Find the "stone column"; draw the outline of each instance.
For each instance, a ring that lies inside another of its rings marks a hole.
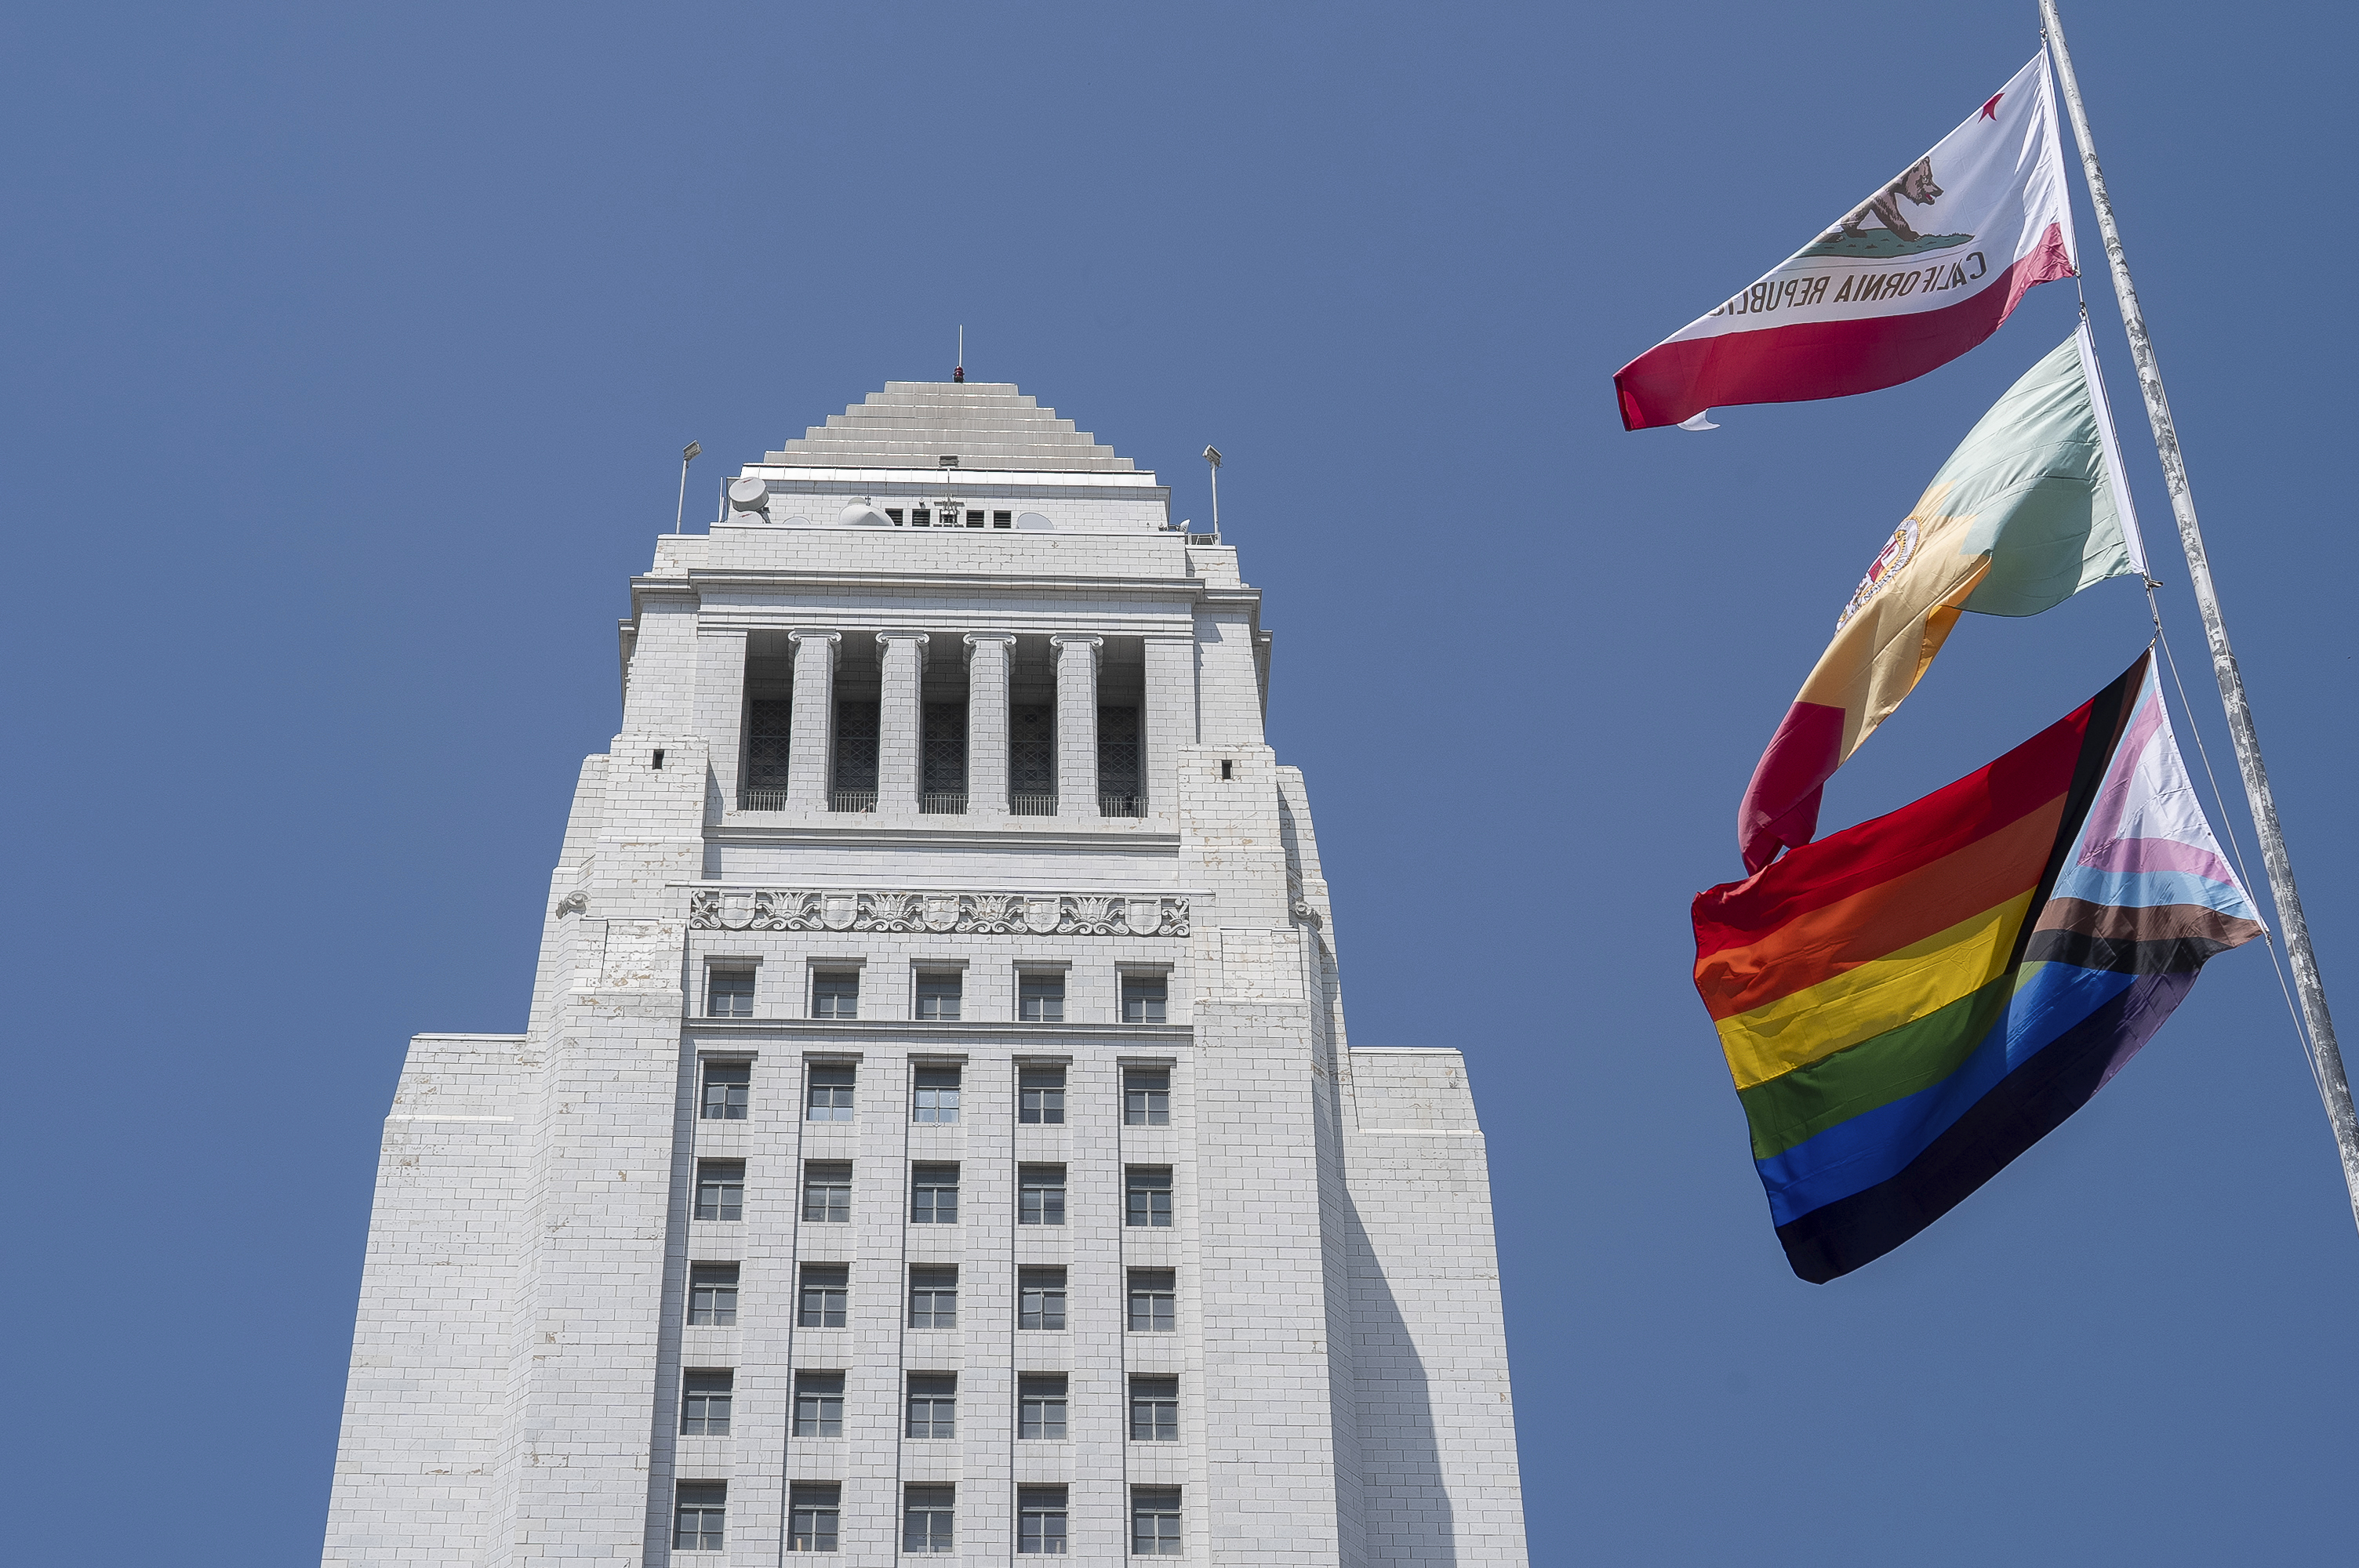
[[[711,763],[706,822],[716,823],[741,806],[742,751],[745,720],[745,690],[748,638],[744,629],[700,629],[697,640],[698,663],[694,702],[696,727],[709,741]]]
[[[962,639],[969,652],[967,724],[968,742],[967,766],[968,816],[1004,818],[1008,806],[1008,677],[1010,653],[1016,640],[1011,633],[968,633]]]
[[[889,630],[875,633],[880,647],[881,682],[877,810],[884,815],[914,816],[918,813],[920,782],[921,681],[929,637],[920,631]]]
[[[788,634],[795,647],[789,765],[788,809],[824,812],[828,804],[833,723],[833,676],[842,633],[824,630],[794,630]]]
[[[1097,765],[1097,653],[1103,638],[1090,633],[1059,633],[1050,639],[1057,651],[1058,816],[1095,819],[1100,816]]]
[[[1143,778],[1149,816],[1169,822],[1174,818],[1178,787],[1178,759],[1181,749],[1196,744],[1194,639],[1188,633],[1145,638],[1145,710],[1142,716]]]

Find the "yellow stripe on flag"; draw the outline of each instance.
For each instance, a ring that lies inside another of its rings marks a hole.
[[[2031,890],[1910,946],[1756,1009],[1722,1021],[1717,1027],[1736,1087],[1741,1091],[1920,1018],[1978,989],[2005,972],[2031,897]]]

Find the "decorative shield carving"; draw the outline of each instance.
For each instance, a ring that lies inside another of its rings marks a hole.
[[[833,931],[842,931],[851,928],[857,915],[857,898],[854,893],[826,893],[822,899],[822,920],[827,928]]]
[[[719,902],[718,923],[723,929],[744,930],[751,924],[755,911],[755,898],[750,892],[727,891],[723,892]]]
[[[1159,931],[1162,918],[1160,900],[1131,899],[1126,902],[1125,908],[1125,923],[1132,933],[1142,935],[1154,935]]]
[[[923,919],[928,930],[938,933],[948,932],[955,928],[960,917],[960,899],[955,895],[927,895],[923,902]]]
[[[1027,928],[1035,934],[1043,935],[1053,933],[1060,924],[1061,913],[1059,906],[1060,900],[1053,898],[1033,898],[1027,900],[1024,908],[1024,917]]]

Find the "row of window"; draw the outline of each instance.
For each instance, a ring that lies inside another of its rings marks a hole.
[[[902,1506],[902,1549],[905,1553],[947,1553],[955,1551],[958,1486],[940,1483],[905,1485]],[[675,1500],[673,1548],[676,1552],[721,1552],[725,1550],[727,1482],[679,1482]],[[790,1486],[788,1547],[792,1552],[836,1552],[841,1530],[842,1483],[796,1482]],[[1064,1486],[1016,1487],[1016,1551],[1023,1554],[1066,1554],[1069,1537],[1069,1498]],[[1182,1552],[1181,1488],[1141,1486],[1131,1489],[1131,1552],[1136,1555],[1177,1555]]]
[[[916,1162],[910,1168],[908,1222],[914,1224],[956,1224],[959,1217],[962,1165],[952,1162]],[[697,1164],[693,1216],[699,1221],[733,1222],[743,1219],[746,1176],[745,1160],[700,1160]],[[1068,1172],[1062,1164],[1026,1164],[1018,1166],[1016,1223],[1025,1226],[1063,1226],[1066,1222]],[[801,1218],[810,1223],[849,1223],[852,1210],[852,1163],[848,1162],[807,1162],[804,1168]],[[1134,1166],[1124,1169],[1125,1226],[1168,1228],[1172,1223],[1172,1172],[1166,1166]]]
[[[911,1120],[924,1125],[951,1125],[961,1120],[963,1069],[957,1065],[917,1065],[911,1074],[910,1111]],[[808,1066],[805,1119],[820,1122],[849,1122],[854,1120],[858,1070],[857,1064],[819,1062]],[[1022,1124],[1062,1125],[1066,1119],[1066,1069],[1061,1065],[1018,1065],[1017,1119]],[[704,1119],[745,1119],[751,1104],[752,1064],[711,1062],[704,1065],[701,1114]],[[1130,1126],[1166,1126],[1170,1122],[1170,1074],[1169,1068],[1126,1068],[1123,1075],[1123,1122]]]
[[[906,1375],[905,1436],[924,1441],[948,1439],[956,1436],[958,1374],[950,1372],[913,1372]],[[1059,1441],[1067,1439],[1069,1423],[1068,1376],[1063,1373],[1019,1373],[1015,1433],[1025,1441]],[[723,1436],[731,1434],[734,1413],[734,1368],[707,1368],[684,1372],[679,1430],[683,1435]],[[842,1435],[845,1375],[842,1370],[809,1370],[794,1374],[792,1435],[799,1438],[838,1438]],[[1129,1379],[1129,1431],[1134,1442],[1177,1442],[1179,1438],[1179,1378],[1139,1374]]]
[[[832,811],[868,811],[875,808],[882,757],[882,705],[879,697],[843,697],[833,702],[827,773]],[[1055,815],[1059,804],[1057,713],[1054,704],[1010,702],[1006,713],[1007,805],[1015,815]],[[960,700],[919,703],[920,809],[963,815],[969,785],[969,703]],[[792,784],[793,706],[790,698],[756,697],[747,701],[745,722],[745,808],[784,809]],[[1096,707],[1095,746],[1101,815],[1129,817],[1143,815],[1143,737],[1139,707],[1115,702]]]
[[[838,1263],[804,1263],[798,1272],[797,1326],[819,1328],[846,1327],[851,1321],[850,1265]],[[690,1326],[734,1327],[740,1320],[740,1263],[700,1262],[690,1264],[686,1321]],[[1060,1332],[1068,1326],[1068,1270],[1061,1266],[1027,1266],[1016,1271],[1016,1326],[1021,1330]],[[940,1329],[956,1327],[959,1300],[958,1265],[911,1265],[908,1271],[907,1323],[910,1328]],[[1127,1270],[1127,1326],[1131,1333],[1169,1333],[1176,1330],[1176,1275],[1171,1269]]]
[[[707,968],[706,1016],[715,1018],[752,1018],[756,970],[744,963],[715,962]],[[962,1016],[963,973],[960,970],[919,968],[915,976],[912,1017],[923,1022],[959,1022]],[[810,977],[810,1018],[824,1020],[858,1019],[862,972],[856,969],[814,969]],[[1018,971],[1016,1022],[1051,1024],[1065,1022],[1065,973],[1059,971]],[[1167,1021],[1168,979],[1164,975],[1124,973],[1121,979],[1121,1021],[1127,1024],[1160,1024]]]

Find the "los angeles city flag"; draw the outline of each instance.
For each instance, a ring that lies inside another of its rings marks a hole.
[[[1971,430],[1870,566],[1838,621],[1836,633],[1759,761],[1740,806],[1737,834],[1745,866],[1756,872],[1785,848],[1809,843],[1815,832],[1824,784],[1918,684],[1963,611],[2006,617],[2033,615],[2109,577],[2147,574],[2146,558],[2086,322],[2006,393]]]
[[[1714,406],[1824,399],[1878,390],[1924,374],[1980,344],[2003,323],[2028,287],[2075,275],[2077,253],[2046,58],[2043,52],[1919,161],[1763,278],[1627,364],[1614,377],[1626,429],[1677,424]]]

